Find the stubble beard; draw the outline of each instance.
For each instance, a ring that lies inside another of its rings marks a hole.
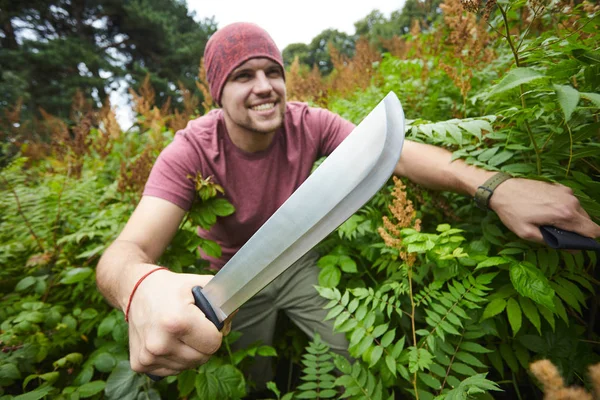
[[[241,126],[251,132],[258,134],[266,135],[272,133],[284,125],[285,117],[285,108],[278,104],[279,112],[278,114],[279,122],[276,126],[267,128],[261,128],[260,123],[256,123],[251,117],[248,117],[245,123],[240,124]]]

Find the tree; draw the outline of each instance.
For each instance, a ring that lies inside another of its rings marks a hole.
[[[282,52],[283,61],[285,66],[291,66],[297,56],[300,64],[310,65],[310,51],[309,46],[303,43],[292,43],[287,46]]]
[[[334,29],[327,29],[322,32],[313,39],[309,46],[309,61],[311,66],[315,64],[323,75],[329,74],[332,70],[333,66],[329,52],[329,44],[333,45],[340,53],[340,54],[350,58],[353,56],[355,49],[355,37],[352,36]]]
[[[177,96],[178,81],[193,89],[199,61],[208,38],[216,29],[216,24],[212,18],[197,23],[182,0],[133,0],[125,2],[118,0],[64,0],[16,2],[8,0],[0,0],[0,60],[2,67],[0,78],[0,111],[15,103],[20,96],[24,101],[24,115],[31,117],[41,108],[55,115],[66,118],[73,95],[79,88],[100,107],[110,88],[116,86],[119,80],[125,79],[130,86],[137,87],[149,72],[157,92],[156,101],[160,106],[170,97]]]

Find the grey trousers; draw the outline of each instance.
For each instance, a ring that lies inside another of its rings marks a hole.
[[[232,320],[232,329],[242,332],[242,336],[233,344],[233,350],[242,349],[257,341],[267,345],[272,345],[278,311],[282,309],[296,325],[312,339],[315,332],[320,335],[324,343],[328,344],[331,350],[348,358],[348,341],[343,333],[333,333],[333,320],[323,321],[329,311],[322,309],[328,301],[320,296],[314,287],[318,282],[319,267],[315,264],[319,256],[314,252],[309,252],[295,263],[260,292],[242,306]],[[271,364],[271,358],[258,356],[246,373],[251,380],[256,383],[258,389],[264,389],[267,382],[273,380],[274,376]]]

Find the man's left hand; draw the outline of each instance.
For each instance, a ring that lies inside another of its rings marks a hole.
[[[544,243],[539,227],[543,225],[552,225],[563,230],[573,231],[585,236],[596,238],[600,237],[600,226],[593,222],[576,197],[571,189],[563,185],[527,179],[513,178],[501,184],[496,188],[489,204],[490,208],[495,211],[506,226],[521,238],[535,242]]]

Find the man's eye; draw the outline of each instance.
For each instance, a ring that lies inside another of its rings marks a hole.
[[[277,77],[281,76],[281,71],[277,68],[276,68],[268,71],[268,75],[271,77]]]
[[[250,74],[248,73],[240,73],[236,75],[235,74],[234,80],[238,81],[243,80],[248,80],[250,78]]]

